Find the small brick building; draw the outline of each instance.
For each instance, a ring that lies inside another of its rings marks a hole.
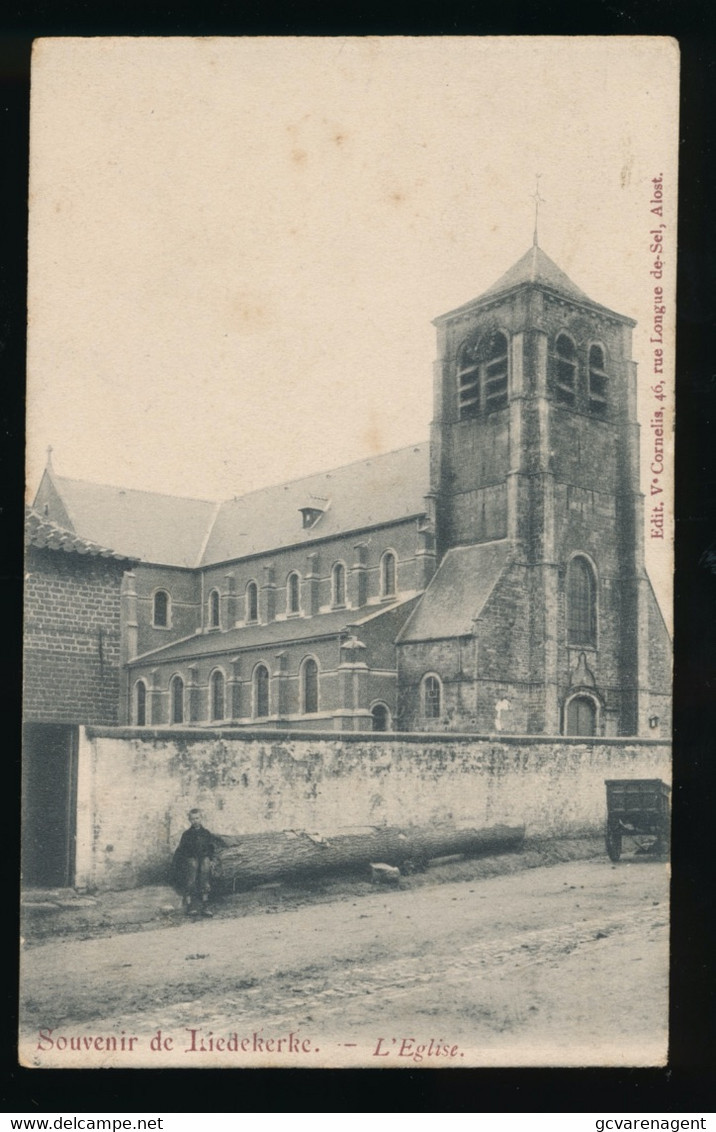
[[[120,649],[121,627],[120,593],[123,573],[132,563],[128,559],[59,526],[33,509],[27,511],[25,523],[25,626],[23,668],[24,702],[23,813],[23,876],[28,883],[66,884],[73,874],[77,731],[80,724],[115,724],[118,720],[121,678]]]

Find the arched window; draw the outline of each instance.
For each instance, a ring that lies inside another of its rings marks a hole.
[[[377,732],[384,732],[389,730],[390,720],[390,714],[386,705],[382,703],[378,703],[371,708],[372,724],[372,731]]]
[[[333,605],[338,607],[346,605],[346,573],[344,563],[337,563],[333,566],[332,575],[332,583]]]
[[[145,726],[147,721],[146,713],[147,693],[146,683],[142,680],[138,680],[135,686],[135,723],[139,726]]]
[[[258,587],[256,582],[250,581],[246,588],[246,622],[254,622],[258,621]]]
[[[480,338],[473,338],[464,343],[458,353],[457,366],[459,419],[470,419],[478,416],[482,412],[490,412],[504,407],[508,400],[508,340],[502,332],[497,331]]]
[[[218,590],[212,590],[209,596],[209,627],[216,628],[220,627],[220,596]]]
[[[254,716],[257,718],[266,718],[269,714],[269,671],[265,665],[259,664],[254,671]]]
[[[423,716],[427,719],[435,719],[439,718],[442,712],[442,686],[439,677],[431,674],[424,677],[422,684],[422,706]]]
[[[576,695],[567,703],[565,726],[565,734],[575,736],[596,736],[597,706],[595,701],[592,697],[583,695]]]
[[[568,643],[572,645],[583,645],[596,646],[597,628],[596,589],[596,581],[593,569],[589,561],[584,556],[575,556],[569,563],[567,573],[567,621]]]
[[[154,595],[153,602],[153,627],[167,628],[170,624],[170,597],[167,591],[163,590],[157,590]]]
[[[171,722],[175,724],[183,723],[184,719],[184,682],[181,676],[175,675],[171,681],[170,688],[171,710]]]
[[[303,663],[301,672],[302,692],[302,710],[304,714],[315,714],[318,710],[318,666],[315,660],[309,657]]]
[[[210,717],[213,722],[225,719],[225,680],[223,672],[219,670],[215,670],[212,674],[210,680]]]
[[[384,597],[394,596],[396,592],[396,584],[397,566],[395,554],[391,551],[386,551],[382,557],[381,562],[381,595]]]
[[[287,583],[287,613],[294,614],[300,612],[300,577],[298,573],[293,572],[288,576]]]
[[[605,366],[604,349],[598,345],[591,345],[589,353],[589,395],[588,406],[590,413],[600,416],[605,416],[607,411],[607,376]]]
[[[568,335],[561,333],[557,338],[555,345],[554,368],[554,392],[556,400],[562,404],[570,406],[575,405],[577,366],[575,344]]]

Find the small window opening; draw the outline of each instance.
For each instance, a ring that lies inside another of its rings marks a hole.
[[[145,726],[147,721],[146,712],[146,706],[147,692],[146,685],[143,680],[139,680],[135,687],[135,721],[137,726]]]
[[[318,667],[316,661],[309,657],[304,663],[302,668],[303,686],[303,712],[306,714],[315,714],[318,710]]]
[[[225,715],[225,681],[223,673],[217,670],[212,673],[210,683],[211,717],[211,721],[219,721],[224,719]]]
[[[394,596],[396,592],[396,558],[395,554],[389,551],[384,554],[382,560],[382,572],[381,583],[382,595],[385,597]]]
[[[262,664],[257,666],[254,675],[254,713],[256,718],[266,718],[269,714],[269,672],[265,665]]]
[[[210,594],[209,599],[209,623],[211,628],[216,628],[220,627],[220,596],[217,590],[213,590]]]
[[[439,678],[431,675],[425,678],[423,684],[423,713],[425,718],[432,719],[440,718],[441,712],[441,684]]]
[[[246,620],[249,622],[256,622],[258,619],[258,587],[256,583],[252,581],[248,583],[246,591]]]
[[[287,580],[287,611],[292,614],[300,612],[300,576],[296,573],[291,573]]]
[[[377,732],[384,732],[389,730],[389,712],[386,704],[377,704],[371,709],[372,723],[372,731]]]
[[[153,609],[153,623],[155,627],[161,627],[165,628],[169,626],[169,611],[170,607],[169,596],[167,592],[163,590],[159,590],[154,594]]]
[[[184,722],[184,680],[179,676],[173,676],[171,683],[171,715],[172,723],[179,724]]]
[[[334,606],[344,606],[346,603],[346,574],[344,564],[338,563],[333,566],[333,602]]]

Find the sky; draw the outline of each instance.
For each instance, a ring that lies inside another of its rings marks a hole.
[[[60,475],[194,497],[223,498],[424,440],[431,420],[435,317],[480,295],[524,253],[533,241],[535,174],[540,174],[539,244],[591,299],[636,319],[643,485],[649,491],[653,409],[672,411],[674,285],[676,239],[678,54],[671,40],[637,38],[210,38],[41,39],[32,54],[27,485],[32,498],[48,456]],[[654,402],[651,336],[654,299],[652,229],[663,222],[667,401]],[[670,607],[670,546],[647,536],[647,560],[663,609]],[[663,174],[663,216],[651,215],[652,179]]]

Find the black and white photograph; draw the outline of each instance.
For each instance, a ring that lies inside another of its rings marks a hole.
[[[674,499],[673,455],[679,47],[665,37],[368,37],[60,38],[35,41],[31,90],[23,706],[20,1064],[29,1068],[424,1068],[664,1066],[668,1050]]]

